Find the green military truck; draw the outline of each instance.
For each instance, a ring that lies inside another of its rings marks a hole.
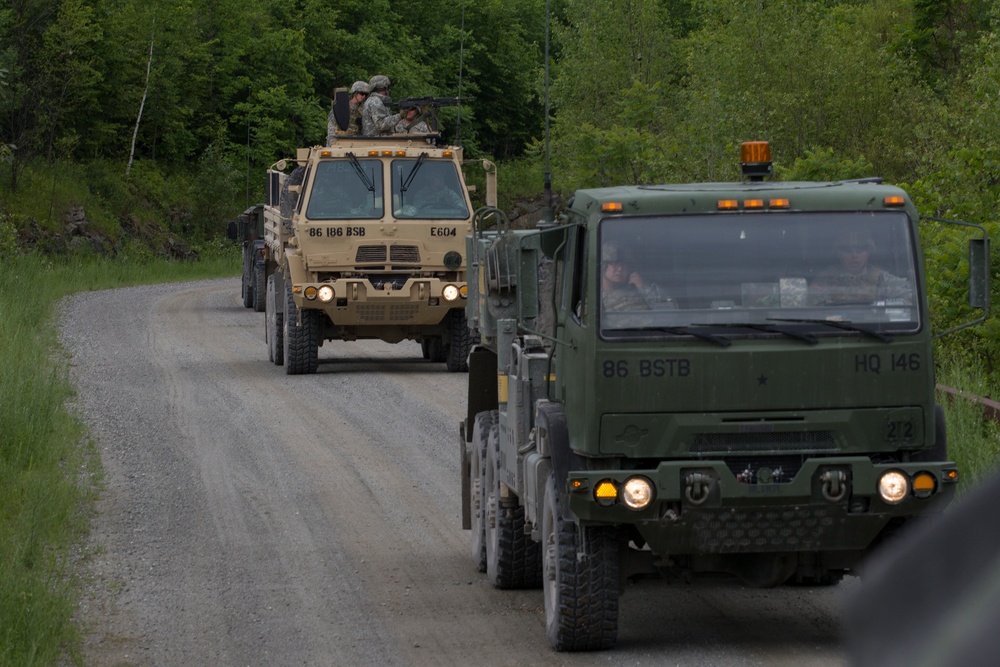
[[[266,250],[265,336],[270,360],[292,374],[314,373],[318,366],[318,348],[327,340],[379,339],[391,343],[410,340],[420,341],[424,358],[445,363],[450,372],[465,371],[470,335],[465,320],[466,281],[465,236],[470,233],[473,209],[462,169],[462,147],[436,145],[438,137],[412,134],[374,137],[338,136],[331,146],[299,149],[295,160],[283,160],[268,171],[268,200],[264,208],[264,235]],[[495,170],[489,161],[481,161],[487,172],[487,202],[495,202]]]
[[[460,429],[464,527],[472,530],[472,559],[497,588],[543,587],[548,640],[559,651],[606,649],[616,642],[619,594],[626,581],[651,574],[682,579],[723,572],[757,586],[835,583],[904,523],[922,514],[941,511],[954,495],[959,472],[948,458],[943,413],[935,403],[930,321],[915,206],[905,192],[874,179],[836,182],[777,182],[762,179],[771,169],[767,145],[745,145],[744,182],[603,188],[577,191],[558,221],[532,230],[512,230],[498,211],[480,210],[469,242],[470,284],[468,320],[475,342],[469,358],[468,414]],[[988,310],[988,242],[983,235],[970,241],[970,304]]]
[[[265,251],[263,235],[263,203],[247,208],[236,220],[227,223],[227,235],[229,239],[241,242],[242,250],[241,298],[245,307],[252,308],[257,312],[264,311],[265,289]]]

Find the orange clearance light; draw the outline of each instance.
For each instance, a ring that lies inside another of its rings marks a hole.
[[[618,491],[616,486],[611,480],[605,480],[598,483],[594,491],[594,498],[601,506],[611,506],[617,499]]]
[[[378,151],[373,150],[369,150],[368,153],[369,156],[374,157],[379,155]]]
[[[623,204],[620,202],[605,202],[601,204],[601,208],[602,212],[606,212],[619,213],[623,211]]]
[[[395,154],[397,157],[401,157],[406,155],[406,151],[402,150],[398,151],[397,150]]]
[[[889,195],[884,198],[884,205],[888,207],[897,207],[904,206],[905,202],[904,197],[897,195]]]
[[[952,482],[957,482],[958,480],[959,474],[957,469],[949,469],[944,472],[945,480]]]
[[[775,199],[770,199],[768,204],[770,208],[790,208],[790,201],[785,198],[777,198]]]
[[[574,479],[570,481],[570,486],[574,489],[579,489],[583,486],[583,482],[578,479]]]
[[[761,163],[770,162],[771,160],[769,143],[765,141],[751,141],[741,143],[741,162],[746,163]]]
[[[926,498],[931,496],[934,492],[936,488],[936,480],[932,474],[925,472],[921,472],[916,475],[913,480],[913,491],[915,496],[919,498]]]
[[[444,151],[443,154],[444,157],[448,157],[449,158],[453,156],[453,151]]]
[[[736,200],[727,199],[725,200],[718,200],[717,205],[718,210],[735,210],[739,208],[739,202]]]
[[[392,156],[392,151],[390,150],[385,150],[381,152],[382,156]]]
[[[746,209],[762,209],[764,206],[764,201],[761,199],[749,199],[744,201],[742,206]]]
[[[332,154],[332,152],[328,150],[324,150],[320,152],[321,157],[330,157]]]

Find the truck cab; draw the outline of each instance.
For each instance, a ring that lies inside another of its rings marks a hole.
[[[649,574],[677,578],[723,573],[761,587],[788,582],[835,583],[906,522],[944,509],[955,494],[959,471],[948,458],[943,412],[935,404],[932,339],[916,209],[906,192],[873,179],[830,183],[755,181],[626,187],[577,191],[559,223],[528,231],[479,231],[468,239],[472,278],[468,320],[479,342],[470,355],[469,410],[462,434],[466,526],[472,530],[473,558],[498,588],[544,587],[548,639],[558,650],[591,650],[613,646],[620,584]],[[978,278],[972,285],[975,302],[988,293],[986,232],[972,246]]]

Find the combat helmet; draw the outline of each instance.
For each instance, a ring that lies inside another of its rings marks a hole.
[[[350,89],[350,96],[360,92],[367,94],[369,93],[369,85],[367,82],[358,80],[353,83]]]
[[[374,75],[369,82],[369,92],[372,93],[380,89],[390,89],[391,83],[388,77],[383,75]]]

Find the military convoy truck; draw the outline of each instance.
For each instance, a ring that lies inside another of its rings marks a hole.
[[[265,293],[265,251],[263,235],[263,203],[247,208],[236,220],[227,224],[227,235],[229,239],[240,242],[242,247],[241,298],[244,306],[261,313],[264,309]]]
[[[465,237],[470,233],[473,209],[462,168],[462,147],[437,145],[438,136],[409,134],[374,137],[339,135],[331,146],[298,149],[295,160],[282,160],[268,171],[268,197],[264,207],[265,273],[265,336],[270,360],[292,374],[314,373],[318,366],[318,348],[327,340],[379,339],[393,344],[405,340],[419,341],[425,358],[446,364],[449,371],[465,371],[470,334],[465,321],[466,280]],[[486,201],[496,203],[495,168],[483,159],[487,186]]]
[[[472,559],[498,589],[542,587],[548,640],[557,651],[606,649],[616,642],[619,596],[626,581],[654,574],[681,580],[703,575],[734,575],[755,586],[835,583],[901,526],[921,515],[942,511],[954,495],[959,472],[948,458],[943,412],[935,402],[930,320],[915,206],[905,192],[874,179],[834,182],[777,182],[763,178],[772,170],[767,144],[745,144],[742,182],[601,188],[577,191],[559,220],[530,230],[513,230],[499,211],[480,209],[468,242],[470,285],[467,319],[475,341],[469,357],[468,412],[460,431],[464,528],[471,529]],[[969,243],[970,305],[988,310],[988,244],[985,231]]]

